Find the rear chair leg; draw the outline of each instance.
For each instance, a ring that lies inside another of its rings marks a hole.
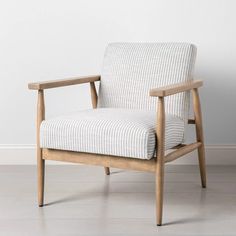
[[[110,171],[109,167],[104,167],[105,173],[106,175],[110,175]]]
[[[200,171],[201,179],[202,188],[206,188],[206,174],[205,159],[205,152],[204,143],[201,144],[203,145],[198,148],[198,153],[199,167]]]
[[[201,183],[203,188],[206,188],[206,174],[205,155],[204,138],[203,134],[202,115],[201,111],[200,96],[199,98],[198,88],[197,90],[196,88],[192,90],[193,98],[193,105],[195,118],[196,130],[196,135],[197,141],[202,143],[202,144],[198,149],[198,156],[199,164],[201,179]]]

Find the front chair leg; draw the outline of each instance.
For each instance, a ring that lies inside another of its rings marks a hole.
[[[37,164],[38,182],[38,203],[39,207],[42,207],[44,203],[44,179],[45,165],[45,161],[42,157],[42,150],[40,147],[40,127],[41,123],[45,118],[45,109],[44,98],[44,94],[43,90],[39,90],[38,93],[37,115]]]
[[[157,124],[156,132],[157,134],[157,150],[156,157],[157,155],[156,172],[156,209],[157,225],[160,226],[162,225],[163,205],[163,199],[164,179],[164,165],[165,145],[165,112],[164,97],[159,97],[158,100]]]
[[[156,178],[156,216],[157,226],[161,226],[162,224],[163,206],[163,199],[164,181],[164,165],[163,163],[159,163],[158,165],[157,163]]]
[[[42,153],[41,149],[37,151],[41,153],[38,153],[37,161],[37,165],[38,181],[38,203],[39,207],[42,207],[44,203],[44,182],[45,166],[45,160],[42,159]]]

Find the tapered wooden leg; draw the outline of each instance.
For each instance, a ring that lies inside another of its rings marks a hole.
[[[163,206],[164,176],[164,161],[165,141],[165,116],[164,97],[163,99],[162,97],[158,99],[158,107],[157,126],[156,130],[157,134],[157,156],[156,177],[156,218],[157,216],[156,222],[158,226],[162,225]]]
[[[156,178],[156,209],[157,225],[160,226],[162,225],[163,206],[163,200],[164,182],[164,163],[159,163],[158,165],[157,163]]]
[[[199,164],[201,179],[201,183],[203,188],[206,188],[206,173],[205,158],[205,151],[204,144],[202,144],[202,146],[198,148],[198,156]]]
[[[110,175],[110,171],[109,167],[104,167],[105,173],[106,175]]]
[[[45,162],[42,158],[42,150],[40,147],[40,126],[41,122],[45,119],[45,114],[44,95],[43,90],[39,90],[38,92],[38,96],[37,115],[37,166],[38,184],[38,204],[40,207],[43,206],[44,202],[44,178],[45,166]]]
[[[197,141],[202,143],[200,144],[202,144],[198,149],[199,168],[200,168],[201,181],[202,187],[205,188],[206,186],[206,173],[205,156],[205,152],[204,141],[203,130],[202,119],[201,108],[200,99],[198,91],[198,89],[193,89],[192,93],[193,95],[193,100],[195,119],[196,129],[196,133]]]
[[[42,207],[44,203],[44,182],[45,166],[45,162],[42,158],[41,151],[41,149],[38,154],[37,161],[37,167],[38,183],[38,203],[39,207]]]

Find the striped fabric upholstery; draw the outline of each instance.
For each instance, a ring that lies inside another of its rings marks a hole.
[[[113,43],[108,46],[105,54],[98,99],[98,109],[81,111],[78,113],[47,120],[42,123],[40,131],[40,140],[42,148],[47,148],[113,155],[135,158],[148,159],[152,158],[155,152],[156,142],[155,128],[157,104],[157,98],[149,96],[149,89],[181,82],[191,80],[192,76],[196,53],[196,49],[193,45],[185,43]],[[168,149],[183,142],[184,130],[188,116],[189,104],[189,93],[181,93],[181,94],[170,96],[165,99],[166,111],[166,127],[165,148]]]
[[[154,155],[156,143],[155,137],[156,117],[156,113],[153,111],[134,110],[128,109],[101,108],[82,111],[72,114],[49,119],[42,122],[40,132],[40,137],[41,147],[48,148],[84,152],[95,153],[144,159],[151,159]],[[184,123],[182,119],[172,115],[167,115],[166,120],[166,150],[180,143],[183,139]]]
[[[99,107],[127,108],[132,109],[157,110],[157,99],[149,96],[150,89],[176,83],[184,82],[192,79],[192,76],[196,53],[196,49],[193,45],[185,43],[112,43],[106,49],[99,93]],[[167,97],[165,105],[167,113],[175,115],[186,121],[188,117],[189,103],[189,93],[182,93],[173,96]]]

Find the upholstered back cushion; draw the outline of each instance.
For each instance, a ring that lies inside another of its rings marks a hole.
[[[157,99],[149,96],[150,89],[181,82],[187,81],[192,79],[194,65],[196,53],[196,49],[194,45],[186,43],[113,43],[107,46],[105,54],[103,68],[101,76],[101,82],[99,92],[98,107],[108,108],[125,108],[132,109],[155,110],[157,109]],[[166,112],[177,116],[185,120],[187,119],[189,104],[189,93],[182,93],[177,95],[171,96],[166,98]]]

